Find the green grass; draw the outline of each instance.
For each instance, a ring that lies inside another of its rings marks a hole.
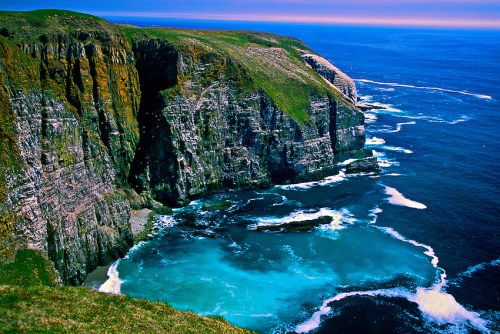
[[[52,263],[37,252],[33,250],[21,250],[16,253],[15,261],[11,263],[0,263],[0,284],[6,284],[24,287],[41,286],[49,286],[53,287],[58,285],[57,274]]]
[[[30,11],[21,11],[17,12],[13,11],[0,11],[0,35],[16,39],[21,37],[26,43],[26,39],[39,41],[43,34],[67,33],[71,32],[76,33],[82,31],[86,32],[91,31],[105,33],[109,33],[120,34],[119,29],[113,24],[101,18],[92,15],[65,10],[45,9]]]
[[[0,34],[13,39],[29,39],[38,41],[44,34],[65,33],[84,40],[89,36],[89,32],[104,34],[123,35],[129,42],[151,38],[161,38],[166,40],[181,52],[202,52],[222,55],[243,68],[252,80],[252,88],[261,89],[273,100],[277,107],[292,117],[300,124],[312,122],[310,115],[310,97],[332,95],[342,98],[340,94],[334,90],[314,71],[308,67],[300,57],[300,50],[312,51],[297,39],[270,34],[247,31],[197,30],[166,28],[141,28],[125,25],[114,25],[101,18],[86,14],[73,12],[47,9],[28,12],[0,12]]]
[[[271,34],[248,31],[196,30],[165,28],[140,28],[129,26],[120,27],[131,43],[135,40],[150,38],[160,38],[166,40],[181,52],[202,52],[219,54],[230,59],[238,65],[242,66],[251,77],[254,88],[261,88],[269,95],[277,106],[295,119],[298,123],[302,124],[311,122],[310,112],[310,96],[338,95],[318,74],[307,66],[301,58],[300,50],[312,52],[306,45],[294,38],[279,36]]]
[[[163,303],[136,299],[121,295],[111,295],[102,293],[83,287],[67,287],[57,286],[56,273],[51,263],[38,253],[31,250],[18,251],[15,262],[8,264],[0,264],[0,332],[71,332],[94,333],[217,333],[252,333],[236,327],[219,317],[203,317],[190,312],[181,312]]]

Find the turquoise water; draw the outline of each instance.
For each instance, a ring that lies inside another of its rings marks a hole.
[[[291,330],[310,315],[319,302],[342,291],[348,291],[353,287],[402,286],[414,291],[417,286],[431,285],[436,278],[436,271],[422,249],[401,241],[372,226],[366,211],[367,221],[358,222],[346,207],[341,210],[314,208],[300,202],[282,203],[283,211],[295,213],[288,217],[292,222],[319,213],[334,216],[333,223],[306,233],[272,233],[254,230],[253,225],[265,221],[269,224],[286,220],[287,216],[268,216],[274,210],[275,199],[284,200],[287,194],[297,195],[297,191],[274,189],[264,193],[248,192],[243,195],[237,192],[218,196],[235,202],[234,207],[226,212],[211,213],[202,211],[203,202],[194,203],[188,210],[196,217],[195,228],[186,227],[187,221],[182,216],[176,219],[176,225],[165,230],[162,236],[139,247],[129,255],[129,259],[120,261],[118,268],[121,279],[126,281],[120,286],[123,293],[137,297],[169,302],[172,306],[206,315],[220,315],[236,324],[261,331],[277,330],[282,331]],[[335,186],[327,185],[320,191],[314,188],[300,192],[302,196],[312,196],[335,191]],[[193,237],[193,231],[206,225],[218,238]],[[251,202],[242,204],[237,200],[244,196]]]
[[[477,314],[465,310],[449,295],[443,292],[444,270],[439,267],[439,259],[431,247],[405,237],[392,228],[378,225],[377,221],[389,207],[400,208],[401,212],[425,210],[425,205],[407,198],[395,189],[383,185],[378,175],[346,176],[342,174],[319,182],[276,187],[266,191],[245,191],[229,192],[191,203],[188,207],[176,210],[172,217],[157,217],[158,235],[156,239],[138,245],[116,266],[122,284],[116,287],[122,293],[139,298],[164,301],[179,309],[190,310],[203,315],[219,315],[240,326],[267,333],[306,332],[319,326],[322,316],[332,314],[327,301],[365,295],[374,298],[394,298],[417,303],[423,318],[427,316],[431,323],[442,323],[452,319],[460,324],[471,322],[478,328],[484,328],[484,323]],[[332,222],[306,232],[270,232],[257,230],[258,226],[304,221],[325,216],[332,217]],[[204,211],[211,201],[232,203],[226,211]],[[436,300],[443,305],[436,308]]]
[[[238,325],[267,333],[305,332],[324,333],[340,332],[357,333],[498,332],[500,315],[500,227],[498,220],[500,177],[499,104],[500,70],[500,31],[423,30],[238,23],[175,21],[176,26],[215,28],[240,28],[262,30],[298,37],[357,80],[358,92],[366,102],[377,104],[383,109],[366,111],[367,144],[379,159],[384,172],[378,175],[336,175],[317,182],[275,187],[266,191],[231,191],[204,199],[176,211],[172,217],[159,217],[157,238],[134,247],[125,259],[120,260],[108,271],[111,278],[101,289],[149,299],[165,301],[177,308],[207,315],[219,315]],[[269,232],[257,230],[258,226],[310,220],[326,216],[332,217],[332,223],[304,232]],[[232,205],[226,210],[209,212],[203,209],[212,201],[226,201]],[[146,21],[129,23],[147,25]]]

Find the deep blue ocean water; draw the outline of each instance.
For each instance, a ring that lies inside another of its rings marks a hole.
[[[379,105],[382,109],[366,111],[367,143],[384,167],[382,175],[333,176],[318,182],[276,187],[263,191],[231,191],[194,202],[186,208],[176,210],[173,217],[163,217],[157,238],[134,247],[129,254],[110,268],[111,279],[102,287],[136,297],[165,301],[177,308],[208,315],[219,315],[238,325],[266,333],[306,332],[323,333],[357,333],[500,332],[500,197],[500,31],[319,26],[292,24],[275,24],[110,18],[114,22],[178,27],[259,30],[297,37],[357,81],[358,93],[365,102]],[[256,226],[306,220],[322,216],[333,216],[333,223],[309,232],[273,233],[254,230]],[[204,211],[205,203],[221,200],[232,202],[231,208],[221,211]]]

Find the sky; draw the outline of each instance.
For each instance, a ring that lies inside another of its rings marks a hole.
[[[54,8],[78,11],[106,17],[120,16],[137,17],[152,17],[223,20],[275,22],[293,22],[339,24],[370,25],[422,26],[474,28],[500,28],[500,0],[440,0],[436,1],[424,0],[206,0],[202,1],[188,0],[69,0],[0,0],[0,10],[28,10],[44,8]]]

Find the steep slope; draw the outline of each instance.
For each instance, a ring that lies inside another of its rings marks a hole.
[[[204,31],[169,29],[145,29],[114,25],[100,18],[73,12],[44,10],[23,13],[1,12],[0,20],[0,161],[0,257],[12,260],[16,249],[31,248],[40,250],[54,262],[65,283],[80,284],[89,271],[124,254],[132,243],[130,224],[130,203],[137,207],[150,205],[154,200],[170,205],[181,205],[193,198],[230,188],[264,187],[274,183],[285,183],[318,178],[335,172],[337,162],[345,158],[366,156],[363,114],[355,107],[355,86],[347,77],[296,39],[246,31]]]
[[[297,182],[333,173],[339,158],[364,156],[364,116],[354,105],[355,93],[354,82],[344,83],[341,89],[334,86],[338,81],[329,82],[327,77],[322,77],[304,62],[301,55],[313,53],[297,39],[252,32],[179,30],[175,29],[142,29],[123,27],[133,46],[143,94],[143,101],[139,115],[141,138],[129,181],[138,191],[150,193],[155,199],[173,205],[181,205],[190,199],[219,189],[264,186],[273,183]],[[345,89],[350,95],[343,95]]]
[[[0,71],[2,118],[9,120],[1,125],[6,128],[1,133],[2,158],[10,162],[2,167],[0,188],[8,190],[0,204],[0,211],[4,220],[5,237],[16,243],[10,249],[27,247],[41,250],[54,262],[65,282],[79,284],[96,265],[106,263],[125,253],[133,241],[128,220],[130,208],[126,199],[118,190],[117,185],[124,184],[139,135],[135,116],[138,110],[140,93],[137,72],[127,43],[113,25],[97,18],[71,13],[65,16],[60,12],[41,11],[28,14],[2,13],[0,44]],[[69,30],[69,26],[78,26],[76,30]]]

